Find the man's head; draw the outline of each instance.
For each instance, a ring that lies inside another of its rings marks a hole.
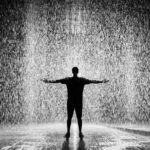
[[[73,75],[76,76],[77,76],[77,75],[79,71],[80,70],[76,67],[73,67],[72,70]]]

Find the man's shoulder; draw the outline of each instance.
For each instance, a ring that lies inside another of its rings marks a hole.
[[[70,77],[66,77],[61,80],[67,81],[70,80]]]
[[[69,77],[69,79],[73,79],[84,80],[86,78],[82,77]]]
[[[83,77],[78,77],[78,80],[83,83],[85,83],[89,80]]]
[[[74,77],[76,78],[72,77],[66,77],[65,79],[69,81],[72,80],[76,79],[74,80],[85,81],[89,80],[83,77]]]
[[[66,84],[67,84],[69,80],[69,79],[70,78],[67,77],[63,78],[59,80],[61,82],[59,83]]]
[[[80,81],[84,84],[89,84],[90,82],[90,80],[86,78],[82,77],[80,77]]]
[[[83,77],[79,77],[79,79],[84,81],[87,80],[89,80]]]

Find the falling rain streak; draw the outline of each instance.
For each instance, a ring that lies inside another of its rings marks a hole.
[[[150,81],[149,65],[150,63],[149,45],[150,41],[149,18],[148,8],[143,4],[132,3],[122,1],[116,2],[110,1],[106,3],[106,1],[98,2],[88,0],[84,3],[81,1],[65,1],[63,2],[57,1],[44,2],[40,1],[34,2],[25,2],[23,7],[19,2],[9,6],[9,9],[1,10],[3,17],[3,22],[2,26],[3,32],[1,44],[1,74],[0,79],[4,84],[1,85],[0,122],[3,123],[9,122],[13,123],[20,122],[43,122],[62,121],[66,120],[66,111],[67,91],[65,86],[60,84],[45,84],[39,80],[44,78],[51,79],[56,79],[63,78],[67,76],[72,76],[71,72],[72,66],[79,66],[79,75],[88,78],[101,80],[105,78],[111,81],[106,85],[89,85],[85,87],[84,94],[84,102],[83,119],[88,122],[149,122],[150,114],[150,101],[149,97]],[[5,30],[5,25],[9,29]],[[141,7],[142,11],[138,11]]]

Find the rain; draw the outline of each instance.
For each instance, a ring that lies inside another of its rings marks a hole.
[[[70,76],[72,76],[71,70],[73,66],[78,66],[79,70],[79,75],[86,78],[100,80],[107,79],[110,81],[106,84],[90,85],[84,87],[83,118],[84,122],[107,123],[140,123],[147,124],[150,120],[150,56],[150,27],[149,20],[150,16],[149,9],[149,5],[146,5],[140,1],[133,2],[120,0],[122,1],[103,0],[102,2],[88,0],[83,2],[79,0],[77,1],[68,0],[60,1],[44,1],[40,0],[36,1],[12,1],[10,4],[4,2],[0,11],[2,21],[0,25],[1,30],[0,41],[0,124],[7,124],[53,122],[62,122],[66,121],[66,114],[67,90],[65,85],[57,84],[45,84],[39,80],[44,78],[54,80]],[[74,116],[74,121],[77,119]]]

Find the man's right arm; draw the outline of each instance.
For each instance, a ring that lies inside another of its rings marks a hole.
[[[45,83],[62,83],[62,84],[66,82],[66,79],[53,80],[42,79],[41,81],[43,81]]]

